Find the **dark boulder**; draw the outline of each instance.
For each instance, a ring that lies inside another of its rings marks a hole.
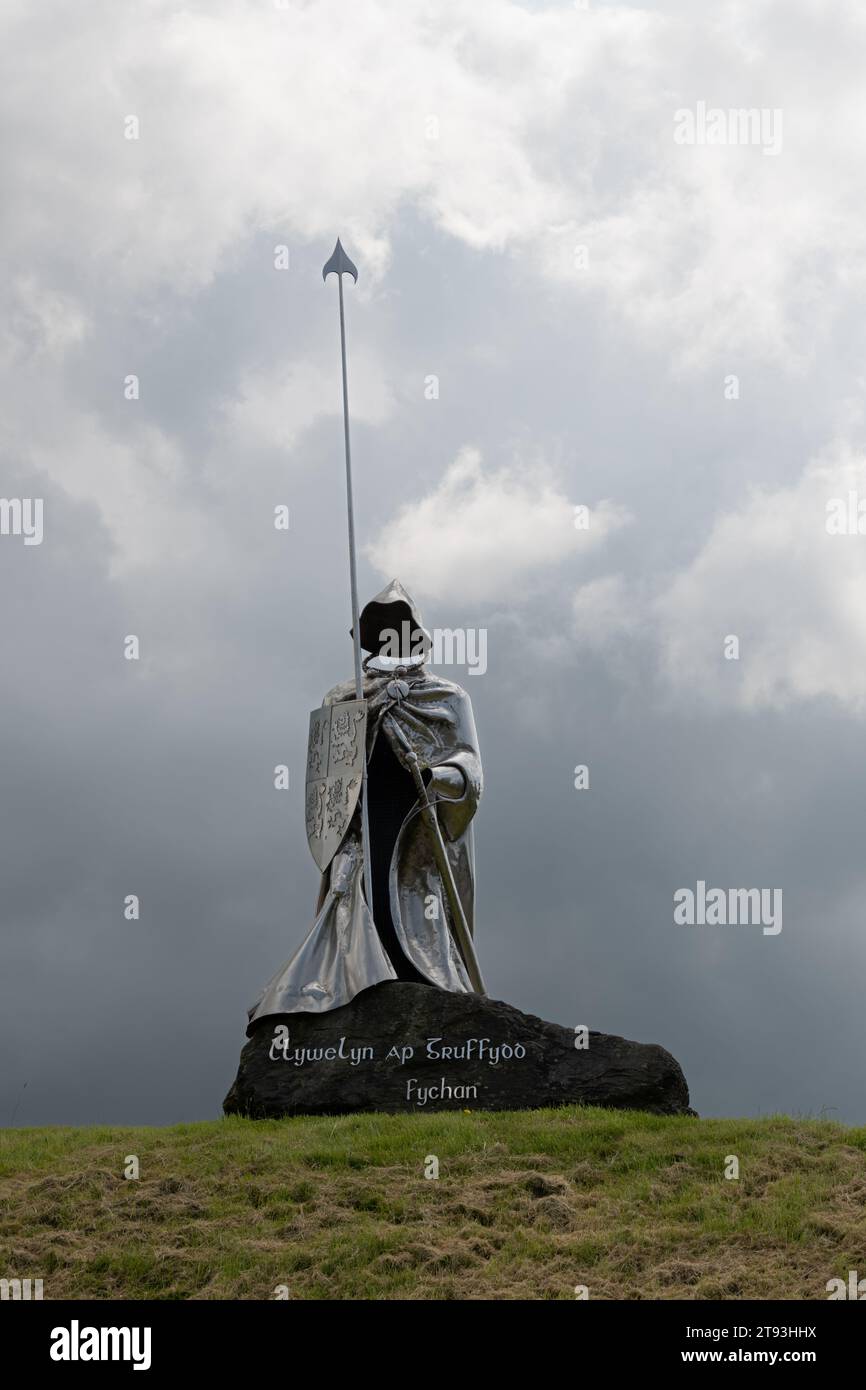
[[[344,1007],[321,1014],[298,1013],[271,1017],[255,1025],[242,1052],[237,1076],[224,1102],[224,1112],[257,1118],[370,1111],[422,1113],[433,1110],[491,1110],[537,1108],[578,1103],[672,1115],[690,1113],[687,1083],[678,1062],[664,1048],[590,1030],[586,1048],[577,1048],[575,1031],[524,1013],[506,1003],[480,996],[447,992],[421,984],[388,981],[363,992]]]

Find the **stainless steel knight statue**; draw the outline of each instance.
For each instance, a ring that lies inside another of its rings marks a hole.
[[[311,717],[306,789],[307,835],[322,876],[314,923],[300,947],[273,977],[249,1012],[250,1028],[265,1016],[295,1012],[323,1012],[345,1005],[362,990],[388,980],[410,980],[456,992],[484,991],[473,944],[474,864],[472,821],[482,792],[482,771],[470,698],[460,686],[427,669],[431,644],[413,600],[395,579],[362,610],[359,621],[360,644],[365,652],[360,700],[355,679],[334,687]],[[365,794],[369,828],[370,884],[365,883],[363,833]]]

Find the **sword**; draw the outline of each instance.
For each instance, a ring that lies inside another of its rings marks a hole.
[[[403,748],[404,756],[415,783],[422,816],[431,833],[435,859],[444,884],[452,919],[452,933],[474,992],[486,996],[486,990],[461,902],[434,805],[430,800],[420,767],[418,758],[408,738],[392,715],[386,713],[382,720],[387,720],[388,726]]]
[[[357,284],[358,270],[345,253],[339,237],[332,255],[323,268],[322,275],[325,282],[329,273],[337,273],[339,292],[339,312],[341,347],[342,385],[347,501],[350,580],[356,700],[364,700],[361,659],[360,630],[357,584],[355,536],[347,380],[346,338],[342,275],[349,272]],[[362,766],[361,811],[365,893],[368,907],[372,913],[373,883],[371,865],[367,786],[367,761],[365,748]]]

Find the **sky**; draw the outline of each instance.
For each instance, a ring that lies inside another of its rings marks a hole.
[[[441,667],[472,696],[486,779],[476,823],[478,951],[491,995],[548,1019],[665,1045],[680,1061],[701,1115],[807,1114],[866,1123],[863,1059],[866,541],[857,524],[864,469],[866,14],[858,0],[738,0],[710,5],[423,0],[88,0],[79,6],[7,0],[0,17],[1,497],[41,505],[41,535],[0,507],[2,932],[0,942],[0,1124],[166,1124],[215,1117],[237,1066],[249,1004],[310,928],[318,883],[302,820],[307,714],[352,669],[336,287],[320,275],[339,234],[360,275],[345,283],[361,599],[398,576],[418,600],[427,626],[486,633],[487,670]],[[775,890],[783,925],[677,923],[674,895],[696,887]]]

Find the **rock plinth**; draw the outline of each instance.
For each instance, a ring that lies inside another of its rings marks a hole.
[[[420,984],[394,981],[365,990],[344,1007],[321,1014],[294,1013],[266,1018],[254,1027],[242,1052],[237,1076],[224,1102],[224,1112],[258,1118],[359,1112],[420,1113],[436,1110],[504,1110],[583,1104],[672,1115],[690,1113],[688,1086],[679,1064],[664,1048],[590,1030],[587,1036],[527,1014],[506,1003],[478,995],[453,993]]]

